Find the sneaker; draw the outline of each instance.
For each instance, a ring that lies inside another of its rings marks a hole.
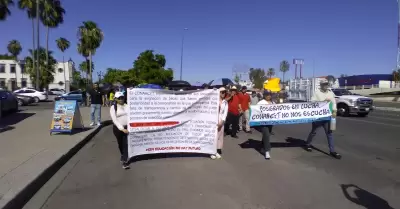
[[[102,124],[98,122],[96,125],[99,126]]]
[[[337,159],[341,159],[342,156],[339,154],[335,152],[330,152],[330,155],[335,158]]]
[[[96,124],[93,122],[89,124],[91,125],[89,126],[94,126]]]
[[[270,154],[268,150],[266,153],[265,151],[265,159],[269,160],[270,158]]]
[[[217,159],[221,159],[223,157],[218,153],[215,154],[215,155]]]
[[[130,168],[129,163],[127,162],[123,162],[122,166],[123,170],[124,168],[125,170]]]
[[[218,158],[217,157],[216,155],[211,155],[210,158],[214,160]]]
[[[303,148],[307,151],[310,152],[312,152],[312,148],[311,145],[307,145]]]

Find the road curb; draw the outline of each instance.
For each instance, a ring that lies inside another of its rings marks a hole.
[[[74,146],[66,153],[56,160],[50,165],[41,173],[33,180],[27,185],[14,197],[4,206],[3,205],[2,209],[18,209],[22,208],[49,179],[66,163],[94,137],[101,129],[112,124],[112,120],[107,120],[102,123],[103,124],[97,127],[90,133]]]

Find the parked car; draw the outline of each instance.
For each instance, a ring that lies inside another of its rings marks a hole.
[[[1,113],[16,112],[18,111],[18,103],[17,99],[11,92],[3,90],[1,90],[0,91],[1,109],[0,108]]]
[[[73,92],[66,93],[62,95],[56,97],[55,100],[55,101],[64,100],[75,100],[79,102],[83,102],[82,91],[71,91]]]
[[[17,98],[18,104],[20,106],[25,106],[30,104],[35,103],[35,101],[33,97],[20,95],[16,94],[13,95]]]
[[[14,93],[20,95],[33,97],[36,104],[37,103],[41,101],[46,101],[48,98],[47,94],[44,92],[38,91],[34,89],[27,88],[24,88],[14,91]]]
[[[59,89],[55,88],[57,89],[49,89],[49,94],[51,91],[51,94],[56,95],[60,95],[65,94],[65,91],[63,89]]]

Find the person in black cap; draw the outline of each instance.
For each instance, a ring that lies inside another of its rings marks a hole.
[[[270,158],[270,151],[271,147],[270,142],[270,138],[271,132],[270,134],[270,129],[272,129],[272,125],[265,125],[261,127],[262,134],[262,138],[263,152],[265,152],[265,159],[269,160]],[[271,92],[267,91],[264,91],[263,95],[263,99],[256,104],[261,105],[265,105],[274,104],[273,100],[272,102],[272,97]]]

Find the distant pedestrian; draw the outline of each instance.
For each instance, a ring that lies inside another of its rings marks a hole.
[[[128,132],[127,128],[128,122],[128,105],[126,105],[124,101],[125,101],[124,94],[121,92],[116,92],[115,95],[115,101],[116,101],[110,108],[110,115],[112,119],[113,123],[113,132],[117,140],[120,153],[120,160],[122,164],[123,169],[129,169],[128,148]]]
[[[222,87],[218,90],[220,91],[219,108],[218,118],[217,131],[217,152],[215,155],[211,155],[211,158],[214,159],[220,159],[222,154],[223,145],[224,135],[224,125],[227,117],[228,111],[228,104],[226,100],[225,99],[226,93],[226,89],[223,87]]]
[[[94,84],[92,89],[90,89],[88,93],[89,93],[91,100],[91,122],[90,126],[94,126],[95,124],[98,126],[102,125],[101,124],[101,107],[104,102],[104,99],[102,91],[99,89],[98,84]],[[96,121],[97,119],[97,123]]]
[[[240,105],[241,112],[239,120],[239,131],[245,131],[246,133],[250,133],[249,119],[250,115],[249,110],[251,100],[249,94],[247,94],[247,87],[245,86],[243,86],[241,90],[238,94]]]
[[[332,156],[337,159],[341,159],[341,155],[336,152],[335,153],[332,131],[330,128],[330,122],[331,121],[328,120],[324,121],[317,121],[312,123],[312,129],[310,133],[306,142],[306,146],[305,149],[310,152],[312,151],[311,143],[316,134],[316,131],[322,127],[324,129],[326,137],[327,137],[330,154]],[[335,96],[333,92],[329,89],[328,90],[329,84],[330,83],[326,80],[322,80],[320,83],[320,89],[316,90],[312,98],[311,97],[311,101],[318,102],[326,101],[331,103],[333,111],[332,113],[332,117],[335,118],[336,117],[337,109],[336,105]]]
[[[256,105],[259,101],[259,99],[256,92],[254,91],[253,90],[250,98],[251,102],[251,105]]]
[[[262,127],[261,125],[262,135],[262,146],[263,144],[262,151],[263,151],[265,155],[265,159],[270,159],[270,151],[271,147],[270,142],[270,137],[271,133],[272,125],[263,125]],[[272,96],[270,92],[269,91],[265,91],[263,95],[264,96],[263,100],[259,101],[258,104],[261,105],[265,105],[274,104],[274,102],[272,100]]]
[[[82,94],[82,101],[81,106],[87,106],[87,92],[85,89],[81,92]]]

